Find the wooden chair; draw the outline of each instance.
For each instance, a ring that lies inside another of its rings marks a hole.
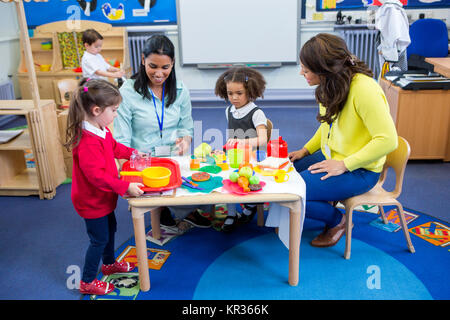
[[[383,206],[392,205],[398,207],[398,213],[403,231],[407,244],[408,248],[411,253],[416,252],[411,242],[403,210],[401,203],[396,200],[401,195],[404,174],[406,166],[410,153],[410,147],[408,142],[403,138],[399,136],[397,149],[388,154],[378,182],[371,190],[361,195],[355,196],[340,202],[345,206],[346,216],[346,246],[344,255],[345,259],[350,259],[351,247],[352,217],[353,211],[357,206],[364,205],[377,205],[384,223],[388,223],[384,213]],[[395,187],[393,191],[386,191],[383,187],[388,172],[388,168],[392,168],[395,172],[396,181],[395,182]]]
[[[74,79],[62,79],[57,82],[58,89],[60,93],[61,103],[61,108],[63,109],[68,108],[72,92],[78,87],[78,81]]]
[[[264,204],[257,204],[257,225],[261,227],[264,226]],[[273,128],[273,123],[270,121],[272,120],[267,119],[267,141],[268,143],[271,137],[271,133]]]

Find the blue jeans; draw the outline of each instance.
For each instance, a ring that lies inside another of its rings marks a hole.
[[[351,172],[349,171],[337,176],[332,176],[324,180],[319,179],[327,173],[319,173],[313,174],[307,170],[310,165],[325,160],[325,156],[320,151],[293,162],[293,164],[304,180],[306,185],[306,206],[305,217],[324,222],[330,228],[335,227],[342,220],[342,213],[328,202],[342,200],[357,195],[362,194],[370,190],[378,181],[380,174],[361,168]]]
[[[114,211],[106,216],[94,219],[84,219],[88,235],[90,240],[90,244],[87,250],[85,258],[85,264],[83,270],[82,281],[86,282],[90,282],[94,280],[97,274],[100,260],[103,260],[103,264],[111,264],[115,262],[114,251],[114,240],[117,224]]]

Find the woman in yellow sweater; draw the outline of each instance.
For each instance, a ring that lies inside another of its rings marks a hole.
[[[319,34],[306,42],[300,51],[301,70],[300,74],[304,76],[311,87],[317,85],[315,93],[319,106],[317,120],[321,123],[313,137],[299,150],[290,153],[289,157],[306,183],[306,217],[325,222],[325,229],[310,244],[319,247],[327,247],[335,245],[345,233],[345,216],[331,204],[333,201],[342,200],[368,191],[376,184],[388,153],[396,149],[398,140],[395,126],[389,112],[389,107],[382,89],[372,77],[372,72],[365,64],[350,53],[343,39],[330,34]]]

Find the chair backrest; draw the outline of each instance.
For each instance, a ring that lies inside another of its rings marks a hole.
[[[267,141],[268,143],[271,137],[271,133],[273,128],[273,122],[272,124],[271,120],[267,119]]]
[[[402,188],[405,169],[410,155],[410,146],[406,139],[398,135],[398,148],[387,155],[383,170],[378,181],[378,185],[383,185],[386,179],[388,169],[391,168],[394,170],[396,179],[394,189],[391,193],[394,198],[396,198],[401,194]]]
[[[419,19],[411,24],[409,31],[411,40],[411,42],[407,49],[407,55],[408,59],[411,54],[415,54],[426,57],[447,57],[448,53],[448,33],[446,24],[442,20],[434,19]]]
[[[78,81],[74,79],[63,79],[58,81],[58,88],[60,93],[61,101],[62,106],[68,106],[69,104],[72,92],[78,87]]]

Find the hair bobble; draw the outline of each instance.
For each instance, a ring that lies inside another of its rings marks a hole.
[[[84,92],[88,92],[88,87],[84,86],[83,88]]]

